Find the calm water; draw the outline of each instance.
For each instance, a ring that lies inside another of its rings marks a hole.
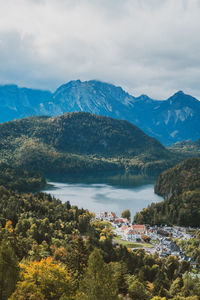
[[[130,209],[132,217],[137,211],[139,211],[153,202],[158,202],[164,200],[159,196],[154,193],[154,184],[155,178],[144,177],[140,175],[114,175],[116,176],[92,177],[65,179],[63,181],[67,180],[67,182],[48,181],[48,185],[44,192],[49,193],[64,202],[69,201],[72,205],[76,205],[80,208],[82,207],[96,213],[103,211],[115,211],[119,217],[124,209]]]

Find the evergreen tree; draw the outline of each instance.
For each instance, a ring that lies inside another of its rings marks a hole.
[[[137,280],[135,280],[129,287],[128,289],[129,295],[131,298],[131,299],[136,300],[149,300],[151,299],[151,295],[150,294],[142,283]]]
[[[89,257],[88,263],[88,267],[83,281],[80,289],[80,293],[77,297],[77,299],[98,300],[115,300],[117,296],[117,284],[114,278],[111,266],[103,262],[103,258],[99,249],[95,249]]]
[[[123,218],[127,218],[129,221],[131,216],[130,210],[127,209],[123,211],[121,215],[122,217]]]
[[[0,299],[2,300],[7,299],[11,295],[15,288],[18,277],[19,271],[18,263],[17,259],[13,250],[8,243],[4,240],[1,242],[0,251]]]

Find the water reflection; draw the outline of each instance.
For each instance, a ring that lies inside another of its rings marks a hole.
[[[140,175],[129,175],[119,174],[117,175],[111,175],[102,177],[91,177],[79,178],[81,177],[68,178],[67,182],[49,181],[47,187],[44,191],[54,196],[64,202],[69,201],[72,205],[76,205],[97,213],[101,211],[114,211],[120,216],[122,211],[125,209],[130,209],[132,216],[138,211],[139,211],[153,202],[158,202],[164,200],[159,196],[154,193],[154,183],[155,179]]]
[[[89,174],[83,174],[71,176],[61,175],[52,175],[52,174],[48,177],[49,181],[56,182],[68,183],[97,184],[95,185],[108,184],[113,186],[124,187],[133,187],[140,186],[143,184],[154,184],[157,178],[154,176],[151,177],[140,173],[134,174],[122,172],[123,173],[109,172],[103,172],[101,173],[87,175]]]

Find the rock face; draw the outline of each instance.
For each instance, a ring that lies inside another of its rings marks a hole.
[[[100,115],[127,120],[138,126],[148,134],[160,140],[163,144],[168,145],[180,141],[189,139],[194,140],[200,138],[200,101],[189,95],[184,94],[181,90],[165,101],[154,100],[145,95],[138,97],[134,97],[124,91],[121,87],[117,87],[111,84],[93,80],[84,82],[78,81],[72,81],[59,87],[54,93],[48,91],[44,91],[22,88],[12,85],[0,86],[0,123],[18,118],[34,115],[34,116],[43,115],[57,116],[66,112],[84,111]]]
[[[121,87],[117,87],[113,85],[107,83],[103,83],[98,81],[94,81],[82,82],[80,80],[76,81],[72,81],[62,86],[57,89],[53,96],[52,106],[58,105],[62,112],[67,111],[67,112],[84,111],[96,114],[108,116],[115,118],[124,119],[128,118],[130,108],[135,98],[130,95],[124,91]],[[50,106],[50,110],[52,110]]]

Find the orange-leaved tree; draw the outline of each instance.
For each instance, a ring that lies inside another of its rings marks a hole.
[[[70,298],[73,293],[73,285],[70,274],[60,263],[54,263],[52,258],[49,257],[40,261],[34,261],[27,264],[20,264],[21,270],[20,275],[22,280],[17,283],[17,287],[15,291],[10,298],[10,300],[19,299],[17,300],[30,299],[34,300],[39,299],[55,300],[60,299],[61,295],[66,295]]]

